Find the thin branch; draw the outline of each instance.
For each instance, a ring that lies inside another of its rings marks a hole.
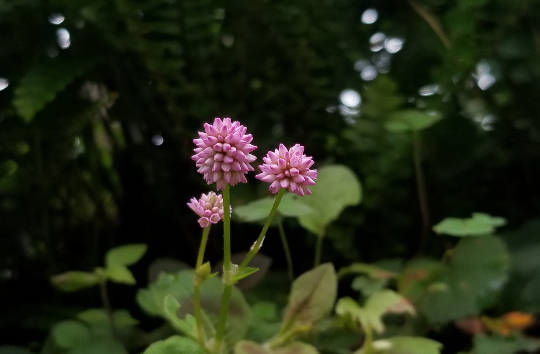
[[[427,9],[414,0],[407,0],[415,12],[427,22],[427,23],[439,38],[447,50],[451,48],[451,43],[449,39],[437,18]]]

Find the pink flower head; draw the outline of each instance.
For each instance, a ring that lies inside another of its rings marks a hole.
[[[230,118],[215,118],[212,125],[205,123],[204,126],[205,132],[198,132],[200,138],[192,140],[196,146],[192,159],[196,161],[196,165],[198,172],[203,174],[204,178],[208,184],[216,183],[218,190],[223,190],[227,184],[233,186],[240,182],[247,183],[245,176],[248,172],[254,170],[250,163],[256,160],[256,156],[249,154],[258,147],[250,144],[253,138],[251,134],[246,134],[247,128],[236,121],[232,122]]]
[[[201,227],[205,228],[211,224],[215,224],[222,220],[224,215],[223,208],[224,210],[222,195],[212,191],[206,194],[202,194],[200,199],[192,198],[187,204],[196,214],[200,216],[198,220]],[[230,211],[232,214],[232,207]]]
[[[312,157],[304,155],[304,146],[297,144],[292,147],[288,150],[283,144],[280,144],[278,149],[273,152],[269,151],[263,159],[264,163],[259,166],[261,172],[255,177],[262,181],[271,183],[269,188],[272,193],[276,194],[280,188],[287,188],[290,192],[295,193],[301,196],[305,194],[311,194],[311,190],[308,187],[315,184],[317,176],[317,169],[309,169],[314,163]]]

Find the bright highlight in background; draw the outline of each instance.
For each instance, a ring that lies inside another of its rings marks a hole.
[[[367,24],[372,24],[376,22],[378,18],[378,12],[377,10],[373,8],[368,8],[370,9],[366,9],[362,14],[361,19],[362,23]]]
[[[59,25],[64,22],[65,18],[62,14],[56,13],[55,14],[51,14],[48,18],[49,23],[53,24],[54,25]]]
[[[388,37],[384,42],[384,47],[388,53],[394,54],[398,52],[402,49],[404,42],[404,40],[400,38],[396,37]]]
[[[342,104],[348,107],[354,107],[358,106],[361,102],[361,98],[359,93],[356,91],[352,89],[346,89],[341,92],[339,97]]]
[[[385,34],[381,32],[377,32],[372,35],[369,40],[370,46],[370,50],[374,52],[377,52],[383,49],[386,38]]]
[[[70,34],[68,30],[64,28],[59,28],[56,33],[57,37],[57,43],[60,48],[65,49],[69,48],[71,44]]]
[[[154,145],[156,146],[160,146],[164,143],[164,139],[162,135],[157,134],[153,136],[152,136],[151,140]]]
[[[0,91],[2,91],[8,87],[9,85],[9,80],[8,80],[4,78],[0,78]]]

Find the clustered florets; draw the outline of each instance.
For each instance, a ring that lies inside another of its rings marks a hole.
[[[199,173],[203,174],[204,178],[208,184],[216,183],[217,190],[223,190],[227,184],[233,186],[240,182],[247,183],[245,176],[248,172],[254,170],[250,163],[256,160],[256,157],[250,153],[258,147],[250,144],[253,138],[251,134],[246,134],[247,128],[236,121],[232,122],[230,118],[215,118],[212,125],[204,123],[204,132],[198,132],[200,138],[192,140],[196,146],[192,158],[195,162]]]
[[[304,155],[304,146],[296,144],[288,150],[283,144],[280,144],[278,149],[273,152],[269,151],[263,159],[264,163],[259,166],[262,172],[255,176],[258,179],[271,184],[269,188],[272,193],[276,194],[280,188],[284,188],[301,196],[312,193],[308,187],[315,184],[317,176],[317,170],[309,168],[314,164],[312,157]]]
[[[204,132],[198,132],[199,138],[192,140],[196,146],[192,158],[196,163],[197,171],[202,174],[208,184],[216,183],[217,190],[222,190],[228,185],[233,186],[239,183],[247,183],[245,175],[249,172],[254,170],[251,164],[257,158],[250,153],[258,147],[251,144],[253,138],[251,134],[247,134],[247,128],[236,121],[232,122],[230,118],[215,118],[212,125],[204,123]],[[274,151],[269,151],[263,159],[263,163],[259,167],[261,171],[255,178],[270,183],[269,190],[275,194],[282,188],[299,195],[311,194],[310,186],[314,185],[317,178],[317,170],[311,168],[314,163],[313,158],[304,154],[304,146],[297,144],[288,149],[282,144]],[[204,228],[216,223],[223,219],[223,201],[222,196],[210,191],[208,194],[202,194],[200,199],[193,198],[187,204],[199,217],[199,225]]]
[[[200,226],[204,228],[212,224],[216,224],[223,219],[224,215],[224,211],[222,195],[216,193],[212,191],[201,195],[200,199],[192,198],[187,204],[196,214],[200,216],[198,220]]]

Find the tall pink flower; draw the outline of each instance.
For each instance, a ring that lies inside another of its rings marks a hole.
[[[222,195],[212,191],[201,195],[200,200],[193,197],[187,205],[200,217],[198,221],[201,227],[205,228],[211,224],[215,224],[222,220],[224,216],[224,209]],[[232,212],[232,207],[229,211]]]
[[[287,188],[290,192],[295,193],[301,196],[305,194],[311,194],[311,190],[308,187],[315,184],[317,176],[317,169],[309,169],[314,163],[312,157],[304,155],[304,146],[297,144],[292,147],[288,150],[283,144],[280,144],[278,149],[273,152],[269,151],[263,159],[263,163],[259,167],[262,172],[255,177],[262,181],[271,183],[269,188],[272,193],[276,194],[280,188]]]
[[[204,132],[198,132],[200,138],[192,140],[196,146],[192,158],[196,163],[197,171],[203,175],[208,184],[216,183],[217,190],[223,190],[227,184],[233,186],[240,182],[247,183],[245,176],[248,172],[254,170],[250,163],[256,160],[256,156],[249,154],[258,147],[251,144],[253,138],[251,134],[246,134],[248,129],[237,121],[232,122],[230,118],[215,118],[212,125],[204,123]]]

